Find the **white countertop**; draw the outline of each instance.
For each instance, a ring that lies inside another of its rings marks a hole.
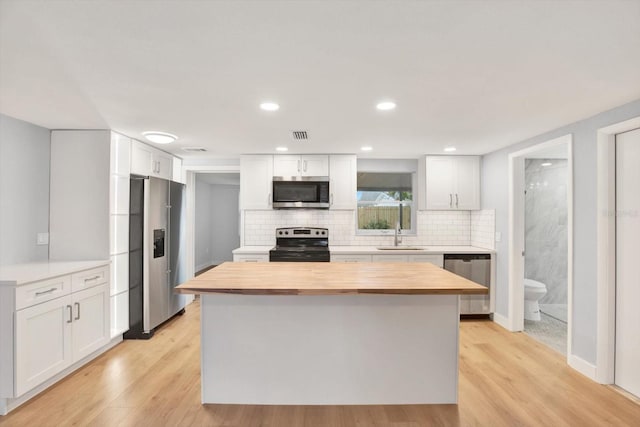
[[[330,253],[337,254],[396,254],[400,255],[411,254],[441,254],[460,253],[483,254],[491,254],[496,252],[493,250],[479,247],[469,246],[444,246],[431,245],[427,246],[416,246],[424,249],[422,250],[381,250],[371,246],[329,246]],[[244,246],[233,250],[233,254],[267,254],[274,246]]]
[[[110,260],[92,260],[90,261],[48,261],[0,266],[0,285],[18,286],[44,279],[70,274],[110,264]]]

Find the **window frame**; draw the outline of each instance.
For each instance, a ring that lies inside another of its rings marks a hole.
[[[417,189],[418,179],[418,171],[403,170],[404,168],[397,167],[383,168],[369,168],[363,169],[358,169],[357,173],[386,173],[411,174],[412,196],[412,200],[408,201],[402,201],[397,203],[410,204],[411,208],[411,229],[401,229],[401,235],[413,236],[417,235],[417,229],[418,193]],[[355,223],[355,232],[357,236],[387,236],[395,234],[395,229],[363,229],[359,228],[358,210],[361,205],[359,201],[356,201],[356,209],[354,213]],[[358,186],[356,180],[356,192],[358,192]]]

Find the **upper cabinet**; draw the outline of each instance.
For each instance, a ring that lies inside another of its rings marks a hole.
[[[152,176],[169,180],[172,180],[174,175],[173,162],[173,156],[150,146],[134,140],[132,143],[131,154],[131,173],[146,176]]]
[[[240,191],[241,209],[254,209],[259,210],[272,208],[272,198],[271,196],[274,160],[274,156],[270,155],[242,155],[240,161]]]
[[[356,210],[357,202],[356,194],[357,190],[357,164],[355,155],[329,155],[330,195],[330,209],[339,210]]]
[[[476,156],[426,156],[426,210],[475,210],[480,209],[480,158]]]
[[[329,155],[278,155],[273,157],[273,176],[329,176]]]

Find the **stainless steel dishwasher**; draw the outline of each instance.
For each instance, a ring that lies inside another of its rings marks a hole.
[[[488,288],[490,294],[482,295],[460,295],[460,315],[489,315],[491,312],[490,302],[491,288],[491,254],[444,254],[444,269]]]

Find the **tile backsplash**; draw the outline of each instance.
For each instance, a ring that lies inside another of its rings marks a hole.
[[[377,236],[355,235],[355,211],[291,210],[253,211],[248,209],[244,214],[244,245],[275,245],[275,229],[282,227],[313,226],[329,228],[329,245],[377,246],[393,244],[393,235]],[[401,236],[405,245],[472,245],[493,248],[493,227],[494,211],[489,210],[481,211],[417,211],[417,234]]]

